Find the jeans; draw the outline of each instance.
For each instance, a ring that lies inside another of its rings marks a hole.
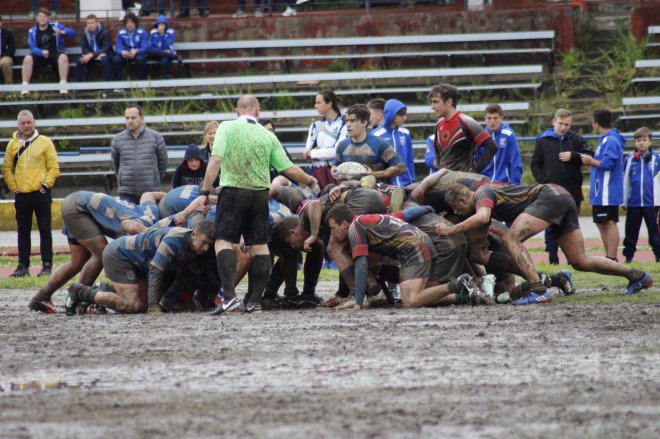
[[[142,80],[146,79],[147,75],[147,70],[146,55],[139,54],[132,60],[127,59],[122,57],[120,54],[116,54],[113,58],[112,62],[114,79],[117,80],[121,80],[123,75],[122,74],[122,67],[132,61],[136,63],[138,70],[138,78]]]
[[[87,76],[91,67],[97,64],[100,64],[102,69],[104,81],[112,81],[113,77],[111,58],[107,55],[98,60],[92,59],[85,64],[82,64],[80,60],[77,62],[76,69],[76,81],[81,82],[86,79]]]
[[[173,59],[176,59],[176,55],[172,53],[168,53],[161,49],[156,47],[150,47],[148,50],[148,57],[154,60],[161,61],[162,70],[162,74],[163,78],[170,78],[170,65]]]

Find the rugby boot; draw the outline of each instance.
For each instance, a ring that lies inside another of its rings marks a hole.
[[[566,268],[558,273],[561,277],[561,278],[557,286],[563,293],[565,295],[571,295],[575,293],[575,289],[570,272]]]
[[[78,305],[81,301],[79,295],[81,290],[84,286],[77,282],[73,282],[68,288],[68,293],[67,298],[65,302],[65,311],[68,316],[72,316],[76,314],[76,310]]]
[[[223,299],[220,303],[209,315],[215,316],[220,315],[228,311],[230,311],[236,308],[240,305],[240,300],[236,297],[230,299],[223,298]]]
[[[54,313],[56,312],[53,304],[50,300],[46,301],[42,301],[38,300],[36,296],[33,297],[28,305],[28,308],[33,311],[45,313]]]
[[[364,302],[364,308],[371,308],[382,307],[388,304],[388,300],[386,294],[381,289],[376,295],[366,296]]]
[[[511,302],[512,305],[520,305],[541,304],[550,302],[551,298],[550,294],[547,290],[542,293],[538,293],[530,292],[528,295],[518,299]]]
[[[631,295],[636,293],[643,289],[650,287],[653,283],[653,280],[650,274],[646,272],[644,272],[642,277],[638,280],[629,282],[624,292],[625,295]]]
[[[262,310],[266,311],[273,310],[282,309],[285,298],[281,296],[276,295],[274,296],[262,297]]]

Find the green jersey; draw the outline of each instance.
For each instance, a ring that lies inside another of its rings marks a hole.
[[[293,166],[276,136],[268,131],[251,117],[241,116],[238,120],[221,122],[216,134],[212,154],[222,159],[220,174],[220,186],[254,190],[270,189],[270,164],[279,172]]]

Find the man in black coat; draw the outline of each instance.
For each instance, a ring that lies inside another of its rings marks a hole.
[[[113,80],[111,63],[113,55],[113,51],[109,33],[93,13],[86,17],[86,27],[81,37],[81,45],[82,55],[78,61],[76,67],[76,81],[81,82],[85,77],[90,67],[96,64],[100,64],[102,68],[104,81],[109,81]]]
[[[581,154],[587,154],[593,156],[593,152],[582,136],[570,130],[572,119],[571,111],[564,109],[558,109],[552,121],[553,127],[548,129],[537,137],[531,163],[531,170],[537,182],[542,184],[551,183],[557,184],[565,188],[572,195],[579,213],[583,198],[582,191],[582,185],[583,179]],[[559,264],[558,253],[558,244],[549,228],[545,232],[546,250],[549,254],[549,263],[554,264]]]

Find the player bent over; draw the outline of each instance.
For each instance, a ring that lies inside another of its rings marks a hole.
[[[159,302],[163,293],[163,279],[166,271],[183,266],[197,255],[206,254],[213,244],[214,225],[208,221],[202,221],[193,230],[182,228],[169,228],[159,229],[117,239],[107,246],[103,252],[103,263],[107,277],[111,280],[114,291],[110,292],[102,291],[74,282],[70,287],[65,307],[68,315],[73,315],[78,304],[82,301],[103,306],[122,313],[138,313],[147,311],[148,306],[150,312],[160,312]]]
[[[437,225],[438,233],[448,236],[488,224],[491,216],[501,221],[512,223],[508,231],[502,238],[502,242],[507,252],[511,255],[529,283],[530,294],[511,303],[520,305],[549,302],[550,296],[534,266],[531,256],[522,243],[529,238],[551,226],[570,265],[578,270],[625,277],[630,281],[624,293],[633,294],[652,285],[653,280],[649,273],[625,266],[605,258],[588,256],[585,252],[583,237],[579,226],[577,210],[572,196],[562,187],[552,184],[525,186],[484,186],[472,191],[460,184],[450,186],[445,198],[456,214],[464,216],[475,213],[461,223],[451,226]]]

